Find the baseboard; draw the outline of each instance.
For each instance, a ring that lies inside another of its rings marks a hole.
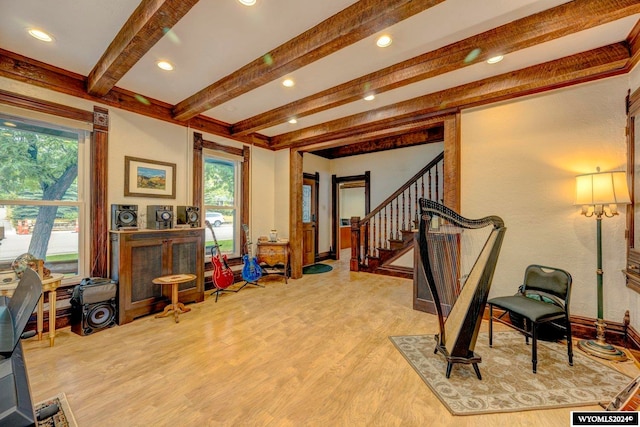
[[[317,262],[322,261],[333,259],[335,259],[335,255],[332,255],[331,251],[327,252],[319,253],[316,258],[316,260]]]
[[[640,334],[633,328],[621,322],[605,321],[606,325],[605,330],[605,338],[608,343],[635,351],[640,351]],[[596,319],[572,315],[570,317],[572,332],[572,337],[580,339],[596,339],[596,329],[595,325]],[[488,321],[489,317],[489,309],[485,308],[483,319]],[[499,315],[505,311],[494,308],[494,316]]]

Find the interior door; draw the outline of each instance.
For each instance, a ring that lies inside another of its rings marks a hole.
[[[318,226],[317,222],[319,173],[313,174],[305,174],[303,178],[302,201],[303,245],[303,266],[315,263],[317,258]]]

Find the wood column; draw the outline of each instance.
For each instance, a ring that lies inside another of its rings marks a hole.
[[[303,250],[302,227],[302,196],[303,174],[303,152],[291,148],[290,153],[290,181],[289,230],[291,275],[292,279],[302,278],[302,258]]]
[[[460,213],[461,181],[461,151],[460,146],[461,142],[460,121],[460,112],[453,114],[447,115],[444,120],[444,184],[444,205]]]
[[[108,264],[108,233],[109,229],[108,220],[107,194],[108,182],[107,178],[108,172],[108,157],[109,113],[107,109],[95,106],[93,113],[93,139],[90,151],[90,157],[91,205],[90,209],[91,221],[90,265],[89,269],[91,277],[109,277]]]
[[[193,206],[199,207],[201,214],[201,218],[204,218],[205,214],[203,207],[204,200],[203,195],[203,138],[201,133],[194,132],[193,135],[193,180],[192,184],[193,186],[192,192],[193,200],[192,199]],[[205,224],[202,221],[202,226]]]

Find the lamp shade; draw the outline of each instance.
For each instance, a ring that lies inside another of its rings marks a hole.
[[[581,175],[576,176],[576,205],[600,205],[623,204],[629,204],[630,200],[625,171],[612,171],[608,172],[599,172]]]

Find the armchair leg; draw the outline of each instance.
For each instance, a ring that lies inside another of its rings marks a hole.
[[[481,380],[483,380],[482,379],[479,368],[477,363],[473,363],[472,365],[474,370],[476,374],[478,379]]]
[[[567,315],[566,322],[567,344],[569,363],[570,366],[573,366],[573,356],[572,343],[572,339],[571,324],[569,319]]]
[[[534,321],[531,326],[532,330],[532,364],[533,372],[535,375],[537,368],[537,325]]]
[[[492,326],[493,312],[493,305],[491,304],[489,304],[490,317],[489,318],[489,346],[491,349],[492,345],[492,334],[493,330]]]

